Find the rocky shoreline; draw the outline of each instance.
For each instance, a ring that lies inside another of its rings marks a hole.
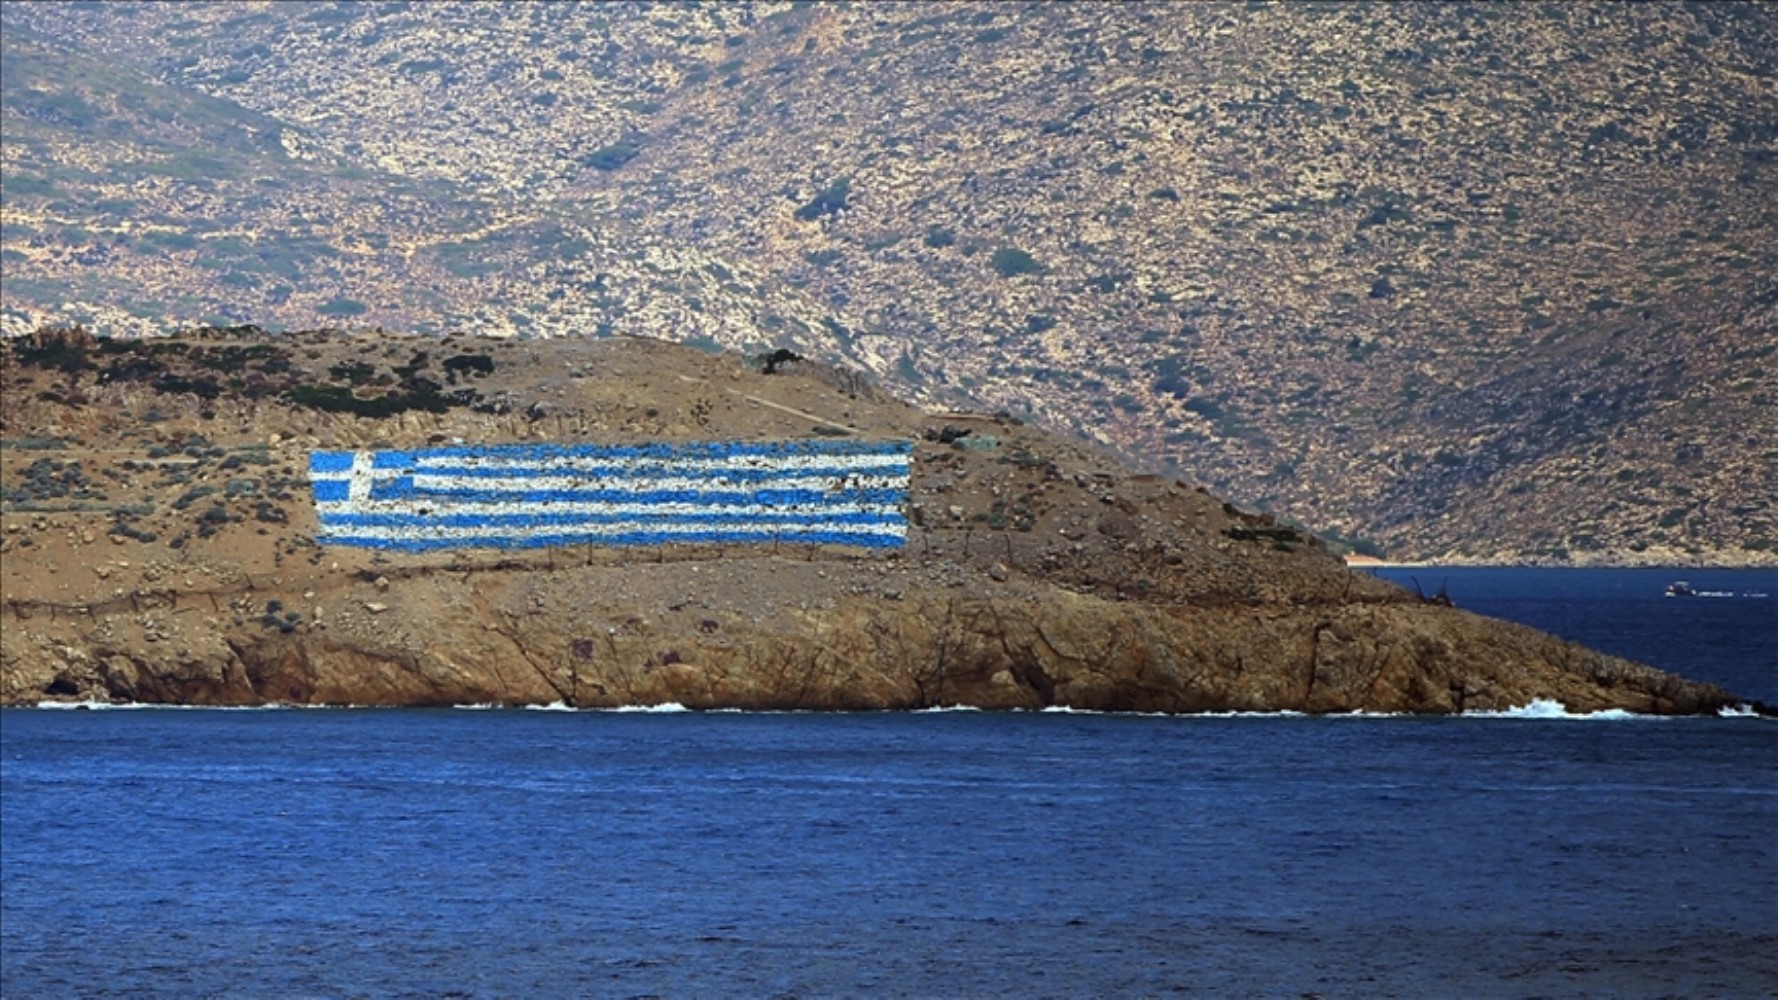
[[[103,343],[61,334],[7,343],[4,486],[0,537],[0,703],[129,702],[203,704],[684,706],[696,709],[911,709],[938,706],[1160,712],[1254,711],[1447,713],[1515,708],[1545,698],[1577,712],[1713,713],[1743,704],[1733,694],[1419,597],[1347,566],[1313,539],[1180,483],[1130,473],[1100,453],[999,416],[924,413],[884,397],[848,374],[801,361],[764,365],[647,340],[518,342],[210,332],[176,341]],[[321,539],[305,470],[313,450],[428,447],[451,441],[619,443],[800,440],[813,437],[913,442],[905,545],[875,552],[838,545],[693,545],[403,552],[337,546]]]

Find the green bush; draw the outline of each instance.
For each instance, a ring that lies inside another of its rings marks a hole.
[[[491,356],[486,354],[461,354],[445,359],[442,366],[449,376],[464,375],[488,375],[494,371],[495,365]]]
[[[835,180],[825,189],[796,211],[795,218],[804,221],[812,221],[824,215],[831,215],[846,207],[850,188],[850,177],[840,177]]]
[[[1025,250],[1009,247],[1003,247],[996,250],[991,259],[992,266],[1000,276],[1009,278],[1020,275],[1045,273],[1047,269]]]
[[[371,364],[361,361],[337,363],[329,368],[329,373],[333,378],[343,380],[355,386],[364,384],[370,380],[375,373],[375,368]]]
[[[1390,201],[1375,206],[1370,213],[1358,223],[1358,229],[1363,230],[1374,226],[1385,225],[1395,221],[1412,222],[1414,218],[1412,209]]]
[[[65,335],[60,331],[51,331],[46,333],[40,332],[34,344],[28,339],[20,342],[14,349],[16,358],[22,366],[49,369],[57,369],[70,374],[92,367],[87,342],[82,338],[71,334]]]
[[[335,316],[353,316],[360,315],[368,311],[368,306],[360,301],[347,298],[335,298],[319,306],[316,311],[324,315]]]
[[[640,147],[634,143],[621,141],[604,146],[585,157],[585,164],[602,171],[613,171],[623,166],[640,154]]]

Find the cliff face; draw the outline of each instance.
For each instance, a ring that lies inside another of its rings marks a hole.
[[[171,341],[103,342],[76,336],[10,342],[4,349],[3,509],[0,513],[0,702],[91,699],[206,704],[680,704],[703,708],[907,708],[953,704],[1149,711],[1265,710],[1450,712],[1557,699],[1572,708],[1699,713],[1738,703],[1728,693],[1421,599],[1345,566],[1311,539],[1179,483],[1130,474],[1096,452],[997,416],[920,413],[840,372],[797,361],[772,367],[647,340],[515,342],[215,334]],[[320,531],[307,471],[312,451],[421,448],[449,443],[642,444],[806,440],[912,441],[905,545],[883,549],[765,543],[402,552],[331,545]]]

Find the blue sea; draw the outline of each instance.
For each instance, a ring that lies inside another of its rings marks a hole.
[[[132,996],[321,997],[1143,997],[1748,997],[1778,994],[1778,720],[1574,717],[1548,705],[1488,718],[1139,717],[1049,713],[787,714],[501,710],[10,710],[0,713],[0,993],[8,998]],[[1778,600],[1778,573],[1693,571],[1693,586],[1737,597],[1663,599],[1670,571],[1388,570],[1476,610],[1522,620],[1778,702]]]

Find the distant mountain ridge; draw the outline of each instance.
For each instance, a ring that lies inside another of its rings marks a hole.
[[[922,400],[1008,411],[1080,433],[1249,503],[1402,557],[1549,561],[1778,562],[1778,339],[1773,162],[1778,159],[1778,19],[1766,5],[855,5],[525,6],[306,4],[7,6],[5,16],[4,317],[12,333],[52,320],[137,331],[219,321],[552,335],[638,333],[744,349],[782,346],[859,365]]]

